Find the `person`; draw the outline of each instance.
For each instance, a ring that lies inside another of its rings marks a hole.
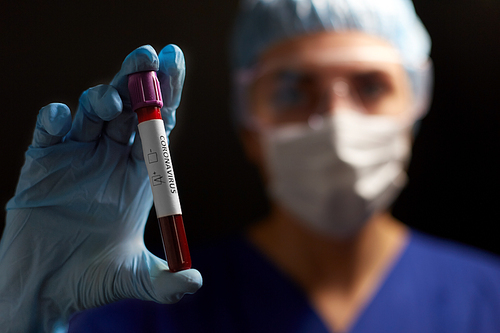
[[[151,201],[135,130],[123,81],[131,72],[155,69],[171,102],[163,109],[169,130],[173,125],[183,79],[182,52],[170,45],[157,56],[150,47],[140,48],[129,55],[111,85],[92,88],[82,96],[76,117],[71,125],[67,108],[59,104],[42,109],[16,194],[7,206],[8,222],[0,248],[0,267],[10,273],[0,283],[2,312],[23,320],[21,331],[63,328],[71,314],[86,309],[72,316],[69,332],[497,332],[500,328],[500,261],[495,257],[410,230],[390,215],[390,206],[405,183],[414,125],[427,111],[430,93],[430,41],[409,0],[249,0],[243,2],[233,39],[236,111],[246,154],[257,166],[268,189],[271,206],[270,214],[245,232],[192,252],[196,268],[203,273],[204,288],[172,305],[161,305],[154,302],[170,303],[199,288],[202,280],[196,270],[171,274],[164,263],[147,252],[140,236]],[[8,328],[15,322],[1,315]],[[28,240],[35,245],[36,252],[26,246]]]

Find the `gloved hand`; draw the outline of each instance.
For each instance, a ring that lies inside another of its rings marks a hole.
[[[125,59],[121,69],[109,85],[99,85],[86,91],[82,94],[77,112],[73,121],[68,107],[62,104],[50,104],[40,110],[32,143],[28,150],[15,195],[8,203],[6,227],[0,245],[0,325],[2,332],[52,332],[66,327],[72,313],[127,298],[134,298],[165,303],[177,302],[185,293],[193,293],[202,285],[202,279],[198,271],[192,269],[171,274],[165,261],[151,254],[144,245],[143,232],[152,203],[152,195],[142,153],[139,135],[134,136],[137,126],[136,115],[131,111],[127,83],[127,75],[136,71],[157,70],[165,103],[162,112],[168,134],[175,124],[175,110],[179,104],[185,71],[183,52],[176,46],[170,44],[157,55],[152,47],[147,46],[136,49]]]

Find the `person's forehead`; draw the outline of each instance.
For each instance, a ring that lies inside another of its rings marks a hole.
[[[265,71],[283,68],[328,68],[340,70],[379,71],[390,71],[403,67],[399,51],[389,43],[378,37],[359,32],[322,32],[302,36],[278,43],[264,52],[259,61],[259,67]]]

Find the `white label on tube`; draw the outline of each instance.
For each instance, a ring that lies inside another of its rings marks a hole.
[[[159,119],[155,119],[142,122],[138,125],[140,137],[141,137],[144,157],[150,180],[157,217],[161,217],[179,214],[182,214],[174,174],[171,157],[168,147],[168,143],[163,121]]]

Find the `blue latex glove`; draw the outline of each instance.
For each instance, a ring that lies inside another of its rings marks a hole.
[[[127,75],[136,71],[157,70],[165,102],[162,112],[168,134],[175,124],[175,110],[179,104],[185,71],[183,52],[176,46],[168,45],[157,56],[153,48],[147,46],[136,49],[125,60],[121,69],[109,85],[101,85],[85,91],[81,96],[78,110],[73,121],[68,107],[62,104],[50,104],[40,110],[32,144],[28,150],[15,195],[8,203],[6,227],[0,245],[0,327],[2,332],[49,332],[65,330],[72,313],[127,298],[134,298],[165,303],[177,302],[185,293],[193,293],[202,285],[202,279],[198,271],[192,269],[171,274],[165,261],[151,254],[146,248],[143,241],[144,228],[153,201],[139,136],[134,136],[137,126],[137,116],[131,111],[127,83]]]

